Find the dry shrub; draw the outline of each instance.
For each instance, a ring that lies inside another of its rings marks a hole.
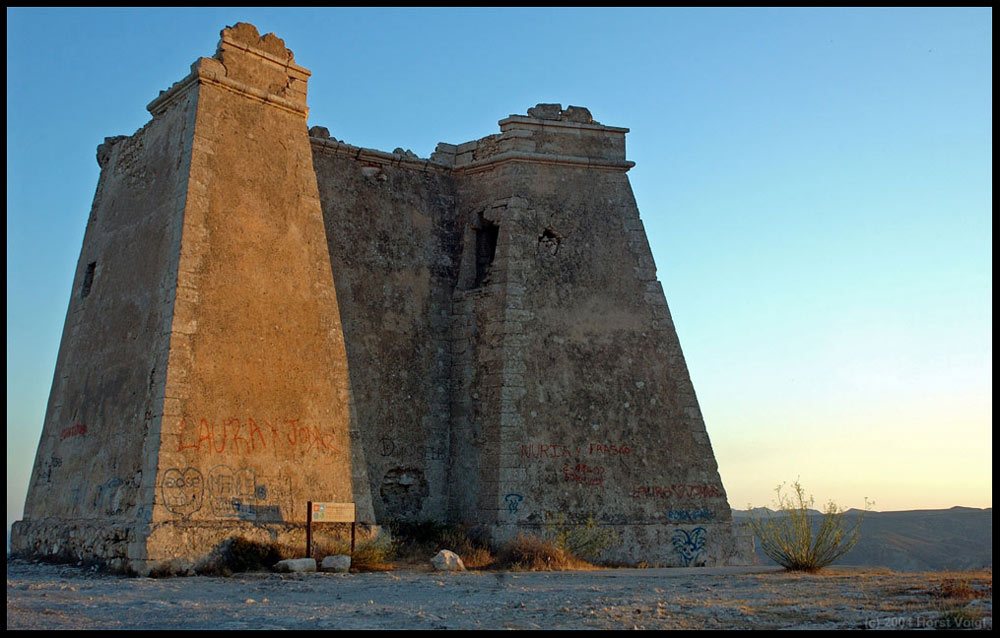
[[[324,547],[323,556],[332,555],[351,555],[351,571],[388,571],[393,569],[393,560],[396,556],[396,543],[381,536],[373,540],[356,544],[353,554],[351,552],[350,543],[346,541],[332,543]]]
[[[395,557],[395,547],[393,543],[387,541],[383,542],[368,542],[357,546],[353,555],[351,566],[360,571],[385,571],[393,569],[392,561]]]
[[[477,547],[464,552],[457,552],[461,558],[466,569],[484,569],[496,564],[496,559],[492,552],[487,548],[483,547]]]
[[[975,583],[971,580],[966,578],[946,578],[940,582],[935,595],[940,598],[959,600],[970,600],[988,596],[992,596],[992,583]]]
[[[546,516],[551,523],[544,536],[572,555],[589,562],[597,562],[604,552],[619,542],[619,536],[613,528],[599,525],[591,515],[585,524],[567,524],[565,514]]]
[[[560,547],[553,541],[544,539],[536,535],[519,532],[515,538],[502,546],[498,555],[499,566],[510,569],[535,571],[540,570],[564,570],[593,568],[591,564],[575,556],[567,550]]]
[[[521,533],[513,540],[497,548],[492,546],[483,530],[466,524],[446,524],[433,521],[410,522],[400,521],[389,524],[402,556],[423,562],[443,548],[457,553],[467,569],[484,569],[557,570],[594,568],[589,560],[595,560],[619,538],[614,530],[597,524],[592,518],[585,524],[567,525],[563,516],[554,516],[547,525],[542,536]]]
[[[448,549],[459,555],[467,569],[481,569],[491,566],[496,560],[487,542],[476,533],[471,526],[463,524],[449,526],[441,536],[440,543],[443,549]]]
[[[860,514],[853,528],[846,529],[842,520],[844,511],[832,501],[828,503],[815,525],[810,509],[815,502],[812,496],[807,498],[801,485],[796,481],[793,485],[795,499],[782,495],[783,484],[777,487],[777,513],[762,516],[751,514],[747,520],[758,540],[762,551],[775,562],[789,570],[815,572],[829,565],[853,548],[860,538],[860,527],[864,514]],[[751,513],[754,508],[747,506]],[[866,512],[869,504],[866,499]]]
[[[434,521],[408,522],[399,520],[390,525],[393,535],[396,539],[402,556],[423,562],[443,548],[457,553],[468,569],[481,569],[494,565],[495,559],[489,545],[472,526],[465,524],[447,524]]]

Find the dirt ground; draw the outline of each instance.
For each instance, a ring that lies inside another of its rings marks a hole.
[[[599,629],[746,628],[992,628],[992,572],[942,572],[907,574],[861,568],[829,568],[816,575],[788,573],[771,567],[620,569],[560,572],[439,572],[418,568],[359,574],[310,573],[306,574],[245,573],[226,577],[130,578],[101,573],[80,567],[9,560],[7,566],[7,629]]]

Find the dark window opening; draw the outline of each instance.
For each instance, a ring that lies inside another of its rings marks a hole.
[[[498,240],[499,230],[499,226],[486,220],[482,220],[480,228],[476,229],[476,272],[475,287],[485,284],[488,280],[490,267],[494,259]]]
[[[92,262],[87,265],[81,291],[81,298],[86,298],[90,293],[93,283],[96,267],[96,262]]]

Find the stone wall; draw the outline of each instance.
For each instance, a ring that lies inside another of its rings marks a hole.
[[[349,146],[332,139],[324,128],[313,127],[313,150],[333,274],[340,306],[360,435],[365,449],[376,520],[441,520],[445,514],[444,490],[449,452],[450,295],[455,282],[457,239],[452,211],[455,203],[453,180],[447,168],[400,152],[392,154]]]

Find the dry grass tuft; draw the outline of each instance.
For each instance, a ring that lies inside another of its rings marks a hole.
[[[495,564],[496,559],[490,550],[485,548],[480,547],[464,552],[458,552],[463,562],[467,569],[484,569],[490,567]]]
[[[394,569],[393,560],[396,556],[396,544],[383,537],[372,541],[356,544],[354,554],[351,554],[349,541],[334,543],[322,547],[323,551],[315,552],[315,556],[344,555],[351,555],[351,571],[365,572],[382,571],[389,571]]]
[[[992,596],[992,582],[975,582],[970,578],[946,578],[939,583],[934,595],[940,598],[955,600],[971,600],[988,596]]]
[[[432,521],[414,522],[400,522],[391,523],[390,527],[397,544],[398,555],[401,560],[411,563],[425,563],[440,550],[446,549],[458,553],[467,569],[483,569],[492,566],[496,560],[489,546],[472,526],[461,524],[445,524]]]
[[[519,532],[515,538],[502,546],[499,552],[498,561],[500,567],[513,570],[534,571],[552,571],[594,569],[595,566],[575,556],[568,551],[560,547],[554,542],[540,537]]]

